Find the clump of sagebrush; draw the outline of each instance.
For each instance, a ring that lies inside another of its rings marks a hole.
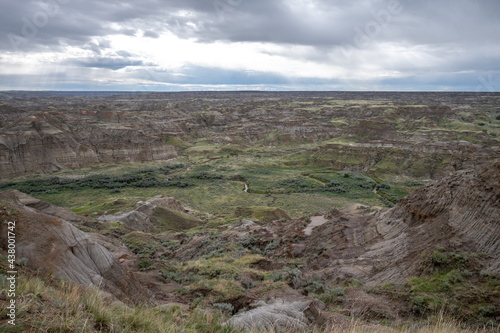
[[[484,256],[483,254],[449,250],[439,248],[429,253],[422,253],[423,272],[420,277],[409,279],[406,288],[406,294],[405,299],[411,312],[415,315],[421,317],[429,317],[440,311],[444,311],[457,320],[473,325],[497,327],[500,320],[500,281],[497,276],[487,274],[482,268],[481,262]]]

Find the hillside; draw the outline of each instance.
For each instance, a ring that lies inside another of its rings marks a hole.
[[[213,93],[132,94],[90,98],[77,95],[63,98],[49,95],[44,98],[28,98],[16,93],[9,99],[5,93],[0,106],[1,127],[0,132],[0,178],[10,178],[22,175],[76,168],[111,162],[139,162],[171,159],[183,151],[188,155],[213,155],[219,152],[236,153],[252,148],[310,145],[294,152],[289,159],[290,165],[332,166],[336,168],[367,172],[404,174],[416,177],[434,178],[445,175],[451,171],[469,167],[477,161],[485,161],[500,154],[497,136],[500,124],[497,94],[444,93]]]
[[[500,110],[497,93],[275,93],[251,92],[99,94],[15,93],[0,94],[0,233],[7,235],[10,220],[15,222],[18,281],[18,329],[27,331],[192,332],[294,331],[303,332],[384,331],[413,332],[497,331],[500,320],[500,171]],[[0,303],[7,305],[8,238],[0,236]],[[8,319],[3,309],[0,320]],[[47,318],[57,318],[52,326]]]
[[[148,294],[136,281],[147,287],[151,296],[148,301],[163,304],[183,304],[192,308],[195,301],[198,306],[217,308],[218,304],[227,304],[222,308],[233,313],[275,300],[290,302],[303,301],[314,309],[305,324],[348,323],[337,313],[341,312],[366,319],[381,318],[393,320],[396,308],[401,320],[429,314],[444,307],[445,311],[455,311],[459,319],[471,322],[493,320],[499,316],[500,229],[500,163],[496,162],[481,168],[459,172],[418,190],[389,210],[371,211],[354,207],[332,211],[317,226],[305,233],[308,221],[291,219],[247,221],[214,232],[148,234],[141,232],[126,222],[98,226],[82,217],[77,225],[80,229],[96,227],[101,236],[84,233],[58,217],[72,215],[61,209],[47,209],[47,204],[16,191],[1,192],[2,221],[15,219],[17,223],[18,255],[28,260],[26,267],[90,286],[98,286],[123,300],[138,299]],[[145,204],[168,206],[178,210],[183,208],[169,199]],[[137,209],[153,217],[157,208]],[[117,246],[119,240],[123,241],[127,248]],[[39,211],[42,207],[52,215]],[[99,243],[112,251],[107,252]],[[29,316],[22,320],[29,323]]]

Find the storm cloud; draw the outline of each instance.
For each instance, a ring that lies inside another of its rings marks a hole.
[[[168,90],[219,89],[339,90],[465,90],[498,91],[500,87],[500,2],[493,0],[286,0],[85,0],[33,0],[29,1],[4,1],[0,5],[0,89]]]

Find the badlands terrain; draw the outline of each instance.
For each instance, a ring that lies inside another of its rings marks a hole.
[[[114,93],[0,92],[0,276],[1,330],[64,332],[242,332],[246,331],[317,332],[413,332],[498,331],[500,318],[500,93],[200,92],[172,93]],[[15,329],[7,323],[8,221],[16,221],[17,315]]]

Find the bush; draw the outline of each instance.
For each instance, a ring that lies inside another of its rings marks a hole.
[[[174,178],[171,180],[162,182],[158,180],[157,175],[161,173],[165,174],[184,167],[183,163],[175,165],[169,165],[156,169],[148,169],[126,174],[114,176],[115,175],[92,175],[77,179],[68,179],[56,177],[23,181],[18,183],[12,182],[0,184],[0,189],[15,188],[29,194],[44,193],[51,194],[66,190],[76,191],[83,189],[109,189],[113,193],[120,193],[120,189],[126,187],[140,187],[144,188],[174,186],[179,187],[186,187],[194,185],[180,178]],[[220,175],[209,175],[208,178],[213,179],[219,179]]]
[[[441,248],[432,252],[429,256],[425,262],[439,269],[445,269],[443,268],[452,269],[462,269],[472,264],[468,257],[466,253],[460,252],[448,252]]]
[[[148,269],[151,265],[150,261],[149,260],[144,258],[145,259],[141,259],[138,263],[138,267],[140,270],[144,270]]]
[[[325,303],[327,305],[328,305],[340,302],[344,299],[345,299],[345,293],[343,289],[339,287],[337,287],[330,289],[326,290],[323,294],[319,295],[319,299]]]
[[[378,189],[391,189],[391,186],[387,184],[383,183],[379,184],[375,187]]]
[[[227,312],[230,314],[232,314],[234,310],[234,306],[232,304],[228,303],[215,303],[212,305],[220,310]]]
[[[264,253],[268,253],[273,250],[279,247],[280,243],[280,241],[278,240],[273,240],[272,242],[268,243],[264,250]]]
[[[17,265],[19,265],[21,267],[25,267],[28,261],[28,259],[23,257],[24,258],[21,258],[17,259]]]
[[[429,257],[428,261],[431,263],[435,265],[445,265],[447,264],[449,259],[448,254],[439,250],[435,250]]]

